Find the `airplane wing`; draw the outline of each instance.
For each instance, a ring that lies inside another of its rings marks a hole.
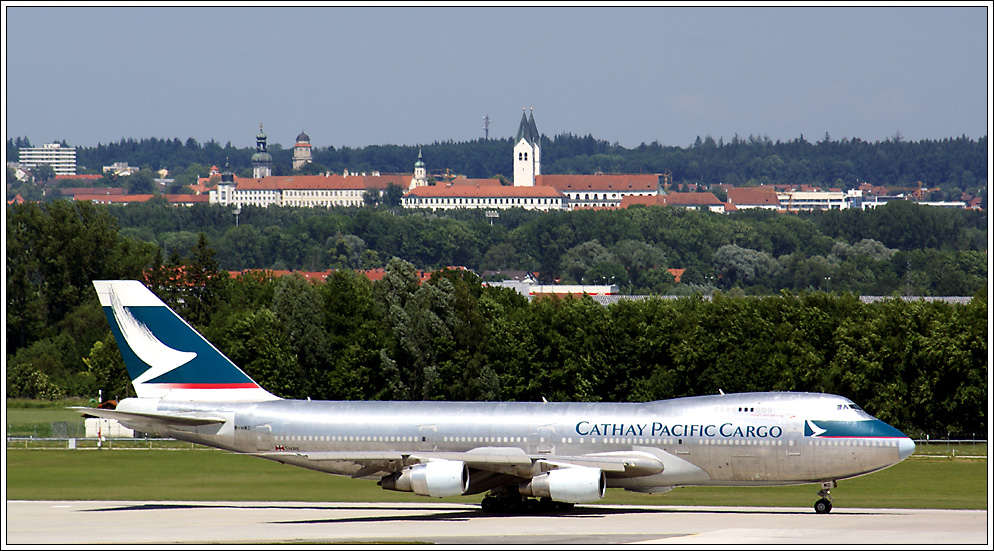
[[[126,425],[130,424],[151,425],[167,425],[191,427],[214,424],[220,424],[226,421],[225,417],[209,412],[197,411],[162,413],[135,413],[104,409],[85,407],[70,407],[72,409],[84,414],[102,418],[116,419]]]
[[[574,456],[548,455],[530,455],[520,448],[508,447],[481,447],[464,452],[408,451],[358,452],[354,451],[308,452],[267,452],[251,454],[277,460],[281,457],[294,457],[316,462],[329,462],[352,463],[362,467],[352,476],[357,478],[381,472],[395,472],[406,466],[433,461],[443,460],[464,462],[471,469],[507,474],[527,478],[542,472],[556,469],[582,466],[599,468],[612,477],[631,477],[655,474],[663,471],[663,463],[653,455],[640,451],[599,453]]]

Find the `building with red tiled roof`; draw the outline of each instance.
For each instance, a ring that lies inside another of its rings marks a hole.
[[[245,269],[228,272],[231,277],[238,277],[245,274],[255,274],[265,279],[273,279],[293,274],[299,274],[307,280],[313,282],[324,282],[337,270],[333,269],[324,271],[314,272],[309,272],[294,270]],[[385,268],[375,268],[364,270],[356,270],[356,272],[366,276],[369,280],[374,282],[382,280],[385,275]],[[422,270],[417,270],[416,273],[420,283],[424,283],[430,279],[434,272]],[[448,269],[458,269],[462,267],[451,267]]]
[[[655,174],[606,174],[584,175],[547,175],[535,175],[536,186],[549,186],[562,192],[569,200],[570,208],[593,207],[620,207],[623,199],[632,196],[655,196],[659,194],[659,176]]]
[[[436,185],[445,185],[460,186],[465,185],[481,187],[482,186],[498,186],[502,185],[500,179],[474,179],[462,177],[458,177],[449,181],[436,183]]]
[[[58,174],[53,178],[58,181],[63,180],[68,180],[91,181],[99,180],[105,176],[98,174]]]
[[[687,208],[693,208],[706,209],[713,212],[724,213],[724,203],[720,200],[711,192],[700,192],[692,193],[688,192],[686,193],[671,193],[659,197],[660,204],[671,206],[677,206]]]
[[[97,194],[93,195],[81,194],[73,195],[73,201],[90,201],[100,204],[105,204],[126,205],[132,203],[140,203],[147,202],[156,195],[151,194],[136,194],[132,195],[120,194]],[[167,202],[176,206],[190,206],[194,204],[208,204],[208,197],[202,195],[182,194],[164,194],[163,196]]]
[[[74,197],[78,195],[124,195],[124,189],[117,187],[74,187],[72,188],[62,188],[60,191],[64,197]]]
[[[382,193],[391,183],[405,189],[412,175],[390,174],[383,175],[375,172],[371,175],[344,175],[340,174],[273,176],[262,178],[239,178],[226,172],[216,187],[208,192],[211,204],[233,205],[318,207],[345,206],[363,206],[365,191],[370,190]]]
[[[659,206],[663,204],[659,201],[661,196],[625,196],[620,205],[621,208],[627,208],[634,205],[655,206]]]
[[[706,209],[712,212],[725,213],[725,204],[710,192],[689,193],[679,192],[673,192],[665,195],[637,197],[633,196],[624,198],[620,207],[627,208],[634,205],[657,206],[669,206],[687,208]]]
[[[406,208],[449,209],[464,208],[503,209],[518,207],[530,210],[559,210],[568,208],[568,202],[565,196],[557,190],[548,186],[520,186],[452,184],[446,185],[424,186],[416,187],[404,196],[402,205]]]
[[[757,187],[731,187],[726,190],[728,202],[734,204],[738,210],[759,208],[763,209],[778,210],[782,207],[776,191],[772,186],[759,186]]]

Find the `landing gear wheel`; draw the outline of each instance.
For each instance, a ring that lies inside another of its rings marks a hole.
[[[826,514],[830,512],[832,508],[832,502],[827,499],[819,499],[814,505],[815,512],[821,514]]]
[[[813,506],[817,514],[826,514],[830,512],[832,508],[832,503],[830,493],[830,489],[836,487],[837,483],[835,481],[821,482],[821,488],[818,494],[820,498]]]
[[[481,503],[481,507],[483,511],[489,513],[493,513],[498,512],[499,507],[499,503],[497,498],[489,496],[483,498]]]

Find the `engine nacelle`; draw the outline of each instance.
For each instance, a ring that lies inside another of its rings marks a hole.
[[[469,486],[469,475],[468,468],[464,462],[458,461],[439,460],[413,466],[402,471],[383,477],[380,482],[380,486],[387,490],[406,491],[413,492],[418,495],[434,497],[444,497],[460,495],[467,491]]]
[[[520,493],[527,496],[540,497],[548,497],[556,501],[570,503],[580,503],[597,501],[604,497],[606,486],[606,477],[602,469],[589,467],[572,467],[552,471],[533,477],[530,482],[524,483],[519,486]]]

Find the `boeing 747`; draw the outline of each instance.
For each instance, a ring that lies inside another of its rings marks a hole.
[[[912,455],[915,445],[904,433],[875,418],[842,396],[799,392],[754,392],[679,398],[643,403],[399,402],[282,400],[261,387],[139,281],[94,281],[94,285],[138,396],[121,400],[116,409],[76,408],[87,415],[115,419],[128,428],[334,474],[377,481],[381,488],[432,497],[483,494],[482,509],[489,512],[518,512],[533,508],[562,509],[602,499],[608,487],[655,494],[683,486],[760,486],[821,484],[815,511],[827,514],[832,508],[830,491],[841,480],[871,473],[893,465]]]

